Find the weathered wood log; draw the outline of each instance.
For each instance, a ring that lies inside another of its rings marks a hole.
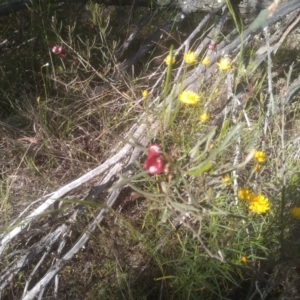
[[[55,203],[60,201],[66,194],[97,176],[101,176],[105,175],[100,183],[98,188],[92,189],[86,199],[98,198],[104,190],[110,184],[115,181],[119,173],[127,175],[125,169],[139,157],[140,150],[132,145],[137,144],[146,145],[149,137],[149,131],[155,131],[157,125],[154,123],[150,126],[144,122],[150,117],[147,113],[147,117],[142,114],[124,138],[128,142],[117,154],[112,152],[108,160],[93,170],[58,190],[45,200],[42,204],[23,219],[19,219],[20,225],[13,224],[11,231],[0,236],[0,256],[6,254],[6,247],[14,242],[17,237],[21,235],[30,224],[42,214],[48,212]],[[26,286],[24,290],[23,299],[32,299],[45,288],[58,273],[80,250],[85,245],[88,240],[90,235],[102,221],[105,215],[106,210],[102,209],[86,228],[81,237],[72,245],[61,255],[61,250],[57,250],[57,256],[52,265],[48,268],[43,277],[32,283],[32,272],[28,278]],[[171,110],[172,100],[177,98],[178,93],[182,88],[193,89],[198,89],[200,83],[199,78],[204,75],[204,83],[213,75],[213,67],[212,63],[218,59],[225,51],[228,54],[236,54],[240,46],[241,40],[236,31],[232,37],[236,39],[230,41],[226,39],[217,46],[212,57],[210,65],[206,67],[200,66],[186,73],[186,79],[179,85],[174,84],[174,88],[163,104],[158,104],[156,100],[149,102],[149,107],[155,111],[159,111],[163,105]],[[70,217],[70,221],[51,232],[39,242],[29,250],[22,253],[15,252],[16,259],[13,263],[0,273],[0,290],[6,288],[20,270],[33,262],[33,256],[44,252],[48,255],[49,250],[46,246],[51,246],[58,241],[63,244],[62,234],[68,230],[67,223],[72,225],[72,221],[77,219]],[[295,0],[282,4],[276,13],[268,21],[269,26],[280,20],[287,14],[300,7],[300,0]],[[117,196],[123,187],[118,186],[115,190],[109,192],[109,196],[105,198],[108,207],[113,208],[117,206]],[[298,82],[288,91],[286,101],[287,103],[299,90],[299,82]],[[243,32],[244,36],[244,42],[253,35],[253,31],[247,29]],[[182,50],[195,36],[191,35],[182,45],[182,48],[175,50],[175,54]],[[274,39],[270,36],[271,46],[280,39],[280,35]],[[198,47],[198,49],[204,49],[205,43],[204,39]],[[262,51],[257,52],[258,57],[264,55],[266,53]],[[209,20],[204,18],[201,22],[203,26]],[[161,81],[155,84],[154,88],[161,85]],[[217,35],[215,34],[208,34],[206,38]],[[198,33],[201,27],[200,26],[198,32],[195,28],[195,35]],[[283,30],[278,30],[281,35]],[[180,76],[181,69],[177,72]],[[37,264],[37,269],[42,260]],[[294,14],[300,14],[296,10]],[[119,149],[120,145],[114,148]],[[293,21],[291,17],[289,22]],[[141,53],[145,52],[144,48]],[[130,156],[129,163],[127,161]]]
[[[201,12],[207,12],[212,10],[219,6],[224,1],[216,0],[121,0],[97,0],[97,3],[109,6],[130,6],[145,7],[154,8],[170,6],[178,8],[184,13]],[[269,6],[273,1],[271,0],[264,0],[260,1],[250,0],[246,0],[242,1],[238,0],[230,0],[233,7],[237,7],[241,14],[245,14],[249,15],[252,14],[256,15],[263,9]],[[25,8],[33,2],[29,0],[11,0],[0,5],[0,15],[7,15],[12,12],[16,12]],[[292,0],[282,0],[282,3],[289,2]]]
[[[154,0],[156,1],[148,0],[97,0],[97,3],[106,5],[111,6],[127,6],[129,5],[145,7],[150,7],[154,8],[158,7],[171,6],[175,7],[180,8],[183,13],[200,12],[208,12],[216,8],[222,3],[226,3],[226,0]],[[263,9],[269,7],[273,2],[273,0],[263,0],[259,1],[253,0],[230,0],[232,7],[238,7],[241,14],[249,14],[253,13],[255,14],[259,13]],[[282,0],[281,3],[288,2],[292,0]]]
[[[102,91],[110,87],[111,84],[118,81],[122,76],[122,72],[127,71],[136,63],[141,60],[144,56],[155,44],[159,39],[161,35],[168,33],[171,29],[171,24],[178,24],[186,18],[186,13],[179,12],[175,18],[171,20],[166,23],[160,28],[155,31],[144,43],[137,52],[131,57],[127,59],[119,66],[119,70],[114,74],[110,81],[100,85],[93,91],[92,96],[96,96],[102,93]],[[287,0],[283,1],[272,17],[267,20],[267,24],[270,26],[284,18],[288,14],[294,11],[300,7],[300,0]],[[235,43],[231,44],[231,48],[226,50],[225,52],[230,53],[234,48],[238,48],[240,44],[240,37],[236,37]],[[274,1],[264,1],[258,5],[256,2],[256,8],[262,8],[266,7]],[[222,10],[222,5],[219,5],[209,12],[213,15]],[[245,37],[254,31],[248,28],[244,32]],[[252,3],[252,8],[254,8],[252,0],[248,0],[243,2],[244,8],[247,3]],[[258,32],[262,30],[259,27],[254,30]],[[213,4],[219,1],[212,1],[212,5]],[[196,51],[198,55],[201,51]]]

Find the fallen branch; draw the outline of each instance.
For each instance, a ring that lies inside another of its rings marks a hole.
[[[23,299],[32,299],[40,293],[40,298],[45,289],[54,278],[71,259],[79,252],[89,239],[91,234],[103,221],[108,211],[117,208],[120,203],[119,196],[124,186],[120,181],[115,189],[109,192],[108,188],[117,180],[119,173],[128,178],[132,175],[132,166],[139,158],[141,151],[140,147],[134,147],[138,143],[145,146],[149,141],[153,132],[159,127],[154,116],[149,125],[145,123],[150,119],[150,115],[142,114],[124,136],[124,140],[116,148],[117,154],[112,153],[109,159],[93,170],[59,189],[52,194],[38,207],[16,225],[10,227],[9,232],[0,237],[0,257],[5,255],[8,244],[13,243],[20,234],[25,232],[27,228],[43,214],[47,213],[53,206],[72,191],[98,176],[102,177],[101,181],[87,193],[86,200],[94,200],[103,196],[103,202],[106,203],[106,207],[98,210],[95,218],[87,225],[82,234],[73,245],[66,249],[65,235],[70,232],[72,225],[77,222],[77,217],[80,212],[80,208],[74,209],[66,222],[47,234],[43,238],[21,254],[14,252],[15,260],[0,275],[0,289],[4,290],[20,270],[37,260],[39,254],[41,256],[27,279],[23,294]],[[163,105],[172,105],[182,89],[188,89],[197,90],[215,74],[216,68],[214,63],[224,52],[233,55],[237,54],[241,46],[241,38],[234,29],[229,35],[233,39],[224,39],[217,47],[215,51],[208,52],[212,63],[207,67],[200,65],[185,74],[185,79],[179,85],[175,82],[171,92],[163,104],[158,102],[164,99],[159,89],[163,75],[154,84],[154,89],[158,96],[149,103],[149,108],[155,113],[160,113]],[[47,269],[42,277],[32,283],[34,275],[39,267],[47,258],[54,247],[54,243],[58,243],[57,255],[52,266]],[[300,8],[300,2],[291,0],[288,4],[281,5],[268,21],[268,27],[283,18],[283,12],[292,12],[295,8]],[[221,5],[208,15],[175,53],[178,54],[184,47],[188,47],[199,31],[213,15],[221,9]],[[247,29],[243,33],[243,42],[245,43],[262,30],[258,28],[255,32]],[[226,12],[220,17],[218,24],[212,30],[215,35],[219,33],[227,17]],[[223,257],[219,253],[214,254],[199,240],[202,246],[210,256],[223,261]],[[270,37],[270,46],[272,50],[277,49],[273,45],[277,42],[285,31],[281,30],[276,38]],[[210,39],[207,35],[197,47],[199,55]],[[286,98],[286,103],[299,89],[299,82],[294,89],[289,89],[289,94]],[[262,53],[259,61],[255,68],[265,59],[267,53]],[[126,62],[125,69],[137,59],[133,59]],[[235,100],[241,97],[232,93],[236,91],[231,91]],[[139,53],[144,54],[147,48],[143,48]],[[182,71],[178,71],[176,78],[180,77]],[[103,192],[108,192],[108,196],[104,198]],[[154,42],[149,38],[149,45]],[[168,29],[170,24],[166,23]],[[178,18],[183,14],[179,13]],[[34,286],[29,290],[30,285]],[[292,16],[295,17],[296,11]],[[200,75],[203,79],[199,80]],[[153,37],[157,36],[156,32]],[[23,212],[20,217],[24,216]]]
[[[56,201],[68,194],[72,190],[80,186],[97,176],[102,174],[117,163],[126,157],[130,152],[133,147],[132,143],[135,141],[129,138],[129,143],[124,146],[119,152],[110,158],[105,162],[96,168],[81,177],[59,189],[58,191],[54,192],[52,196],[45,200],[45,202],[37,208],[28,216],[22,221],[22,223],[13,229],[8,233],[4,235],[0,241],[0,256],[1,256],[7,244],[15,237],[19,234],[34,220],[40,215],[42,214]],[[143,135],[146,128],[146,124],[143,124],[138,127],[134,125],[131,129],[129,133],[136,131],[133,135],[135,139],[139,139]]]

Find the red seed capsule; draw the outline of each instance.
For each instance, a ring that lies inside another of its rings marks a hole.
[[[209,51],[210,50],[214,50],[216,48],[216,44],[212,43],[211,42],[208,46]]]
[[[164,168],[166,163],[166,161],[162,154],[160,152],[160,148],[158,145],[154,144],[153,144],[148,147],[148,154],[147,158],[144,163],[144,169],[148,171],[150,173],[148,174],[154,175],[159,174],[164,172]]]

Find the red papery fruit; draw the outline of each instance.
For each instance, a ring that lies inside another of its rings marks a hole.
[[[216,48],[216,44],[212,43],[211,42],[208,46],[209,51],[210,50],[214,50]]]
[[[144,163],[144,169],[148,171],[150,173],[148,174],[154,175],[159,174],[164,172],[164,168],[166,163],[164,156],[160,153],[160,149],[158,145],[153,144],[148,147],[148,154],[147,158]]]
[[[62,46],[55,45],[54,47],[53,45],[52,52],[52,53],[57,54],[59,54],[62,50]]]
[[[54,45],[56,46],[53,46],[51,51],[53,52],[51,53],[58,54],[60,57],[65,58],[67,56],[67,52],[66,51],[63,47],[59,45]]]

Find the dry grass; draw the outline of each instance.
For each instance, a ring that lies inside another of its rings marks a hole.
[[[11,223],[27,206],[38,198],[57,189],[91,170],[111,156],[126,131],[144,111],[149,125],[153,114],[161,124],[155,135],[149,131],[148,138],[158,144],[169,157],[170,169],[167,174],[135,177],[120,194],[120,206],[109,210],[104,223],[99,225],[96,231],[90,233],[90,239],[60,273],[57,292],[60,299],[247,299],[264,292],[270,298],[299,299],[299,220],[290,218],[290,208],[299,205],[299,158],[298,115],[300,108],[296,97],[280,112],[267,119],[266,114],[269,101],[267,63],[259,67],[253,77],[250,71],[255,55],[256,42],[244,51],[244,58],[234,59],[230,72],[215,72],[201,89],[202,101],[197,107],[186,107],[176,102],[170,118],[165,109],[150,108],[151,101],[166,87],[167,77],[149,98],[141,102],[141,91],[150,88],[164,70],[160,66],[171,43],[179,46],[195,26],[198,15],[193,15],[182,28],[189,27],[184,33],[174,29],[167,40],[160,40],[152,52],[119,82],[95,95],[93,90],[116,72],[114,52],[130,33],[140,15],[146,13],[147,9],[104,8],[94,4],[76,5],[66,19],[66,9],[43,5],[3,17],[0,25],[2,36],[10,41],[2,46],[0,75],[3,79],[0,84],[2,113],[0,111],[0,228],[4,234]],[[66,222],[73,211],[79,207],[76,224],[65,238],[66,246],[60,255],[79,238],[89,223],[105,205],[105,194],[98,198],[84,201],[88,190],[99,182],[96,178],[66,196],[48,212],[37,219],[7,250],[1,261],[3,269],[16,258],[9,253],[17,253],[34,246],[43,236]],[[276,103],[285,96],[291,85],[299,79],[299,32],[295,29],[273,57],[272,82]],[[246,205],[237,199],[237,189],[245,186],[268,197],[272,208],[264,215],[250,213]],[[0,294],[3,299],[20,299],[27,280],[43,253],[39,253]],[[242,103],[214,126],[215,121],[228,99],[228,73],[233,77],[233,89],[243,87]],[[161,24],[173,11],[166,10],[161,16],[156,13],[132,46],[124,53],[123,58],[130,57],[152,30],[152,24]],[[259,172],[252,171],[255,164],[252,160],[239,167],[253,148],[263,149],[268,158]],[[50,256],[38,269],[31,281],[29,289],[42,277],[54,261]],[[51,54],[52,46],[63,45],[67,53],[67,57]],[[201,123],[198,117],[204,110],[210,114],[211,122]],[[184,67],[177,82],[182,82],[193,67]],[[47,288],[43,297],[53,299],[54,283]],[[125,13],[127,21],[121,27],[117,21]],[[173,67],[174,73],[180,68],[181,54]],[[141,173],[143,156],[133,171]],[[224,184],[222,177],[227,174],[231,177],[229,184]],[[250,60],[247,72],[241,63]],[[202,30],[193,45],[200,44]],[[232,29],[230,22],[224,33]],[[247,262],[240,261],[243,256],[247,257]],[[14,28],[19,30],[18,34],[13,33]],[[288,75],[292,64],[292,74]],[[32,209],[40,204],[34,203]]]

